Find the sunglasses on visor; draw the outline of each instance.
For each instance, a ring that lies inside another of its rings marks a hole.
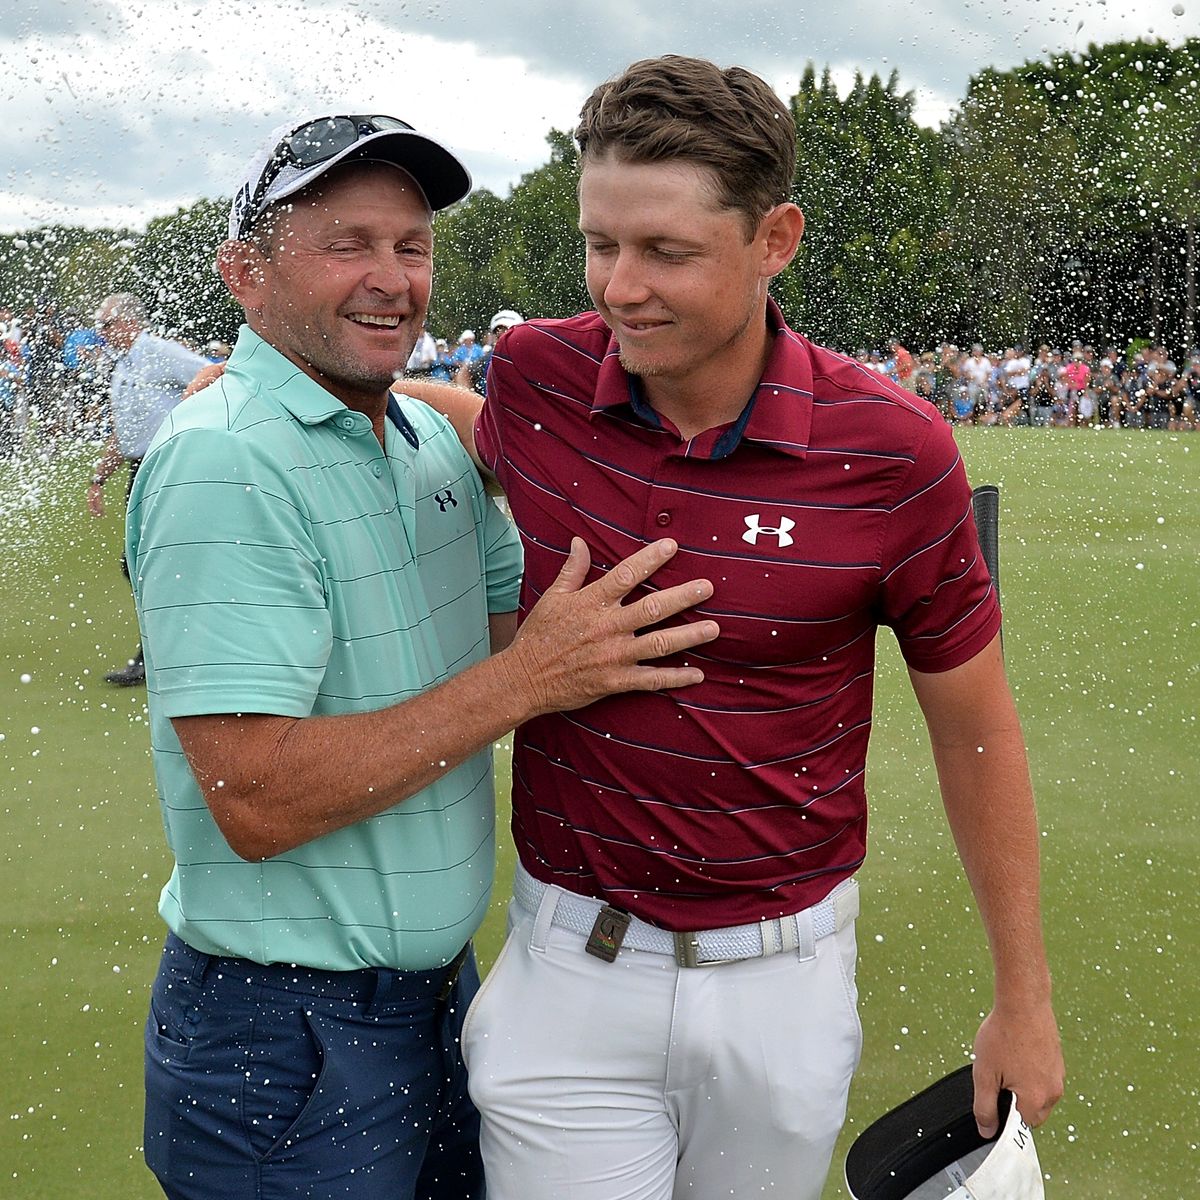
[[[338,115],[315,119],[298,127],[285,136],[273,150],[253,192],[242,207],[237,237],[243,239],[259,214],[259,209],[271,186],[285,167],[308,168],[330,160],[351,147],[362,138],[390,130],[404,130],[415,131],[413,126],[399,119],[384,115]]]

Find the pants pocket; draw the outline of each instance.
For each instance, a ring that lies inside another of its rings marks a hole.
[[[324,1088],[328,1059],[326,1045],[313,1019],[300,1008],[288,1022],[256,1022],[245,1072],[240,1105],[244,1130],[255,1158],[262,1163],[295,1142]]]
[[[461,1052],[464,1063],[470,1070],[470,1052],[471,1036],[486,998],[498,977],[517,932],[511,926],[499,954],[472,999],[464,1018],[460,1036]]]
[[[244,1161],[247,1149],[236,1116],[252,1022],[237,1010],[212,1013],[211,996],[206,988],[163,969],[155,983],[145,1030],[145,1109],[143,1139],[145,1160],[169,1196],[192,1196],[201,1178],[214,1194],[235,1194],[245,1177],[235,1169],[227,1175],[209,1167],[214,1157],[224,1154],[231,1139]]]
[[[168,970],[161,969],[152,987],[145,1033],[146,1051],[148,1055],[155,1055],[163,1061],[179,1064],[187,1062],[200,1020],[201,988]]]
[[[263,1011],[265,1021],[255,1032],[242,1092],[242,1121],[265,1196],[379,1197],[421,1195],[399,1181],[417,1178],[451,1084],[447,1076],[441,1014],[432,1000],[404,1002],[374,1013],[361,1011],[361,1006],[332,1003],[323,1012],[297,998],[297,1009],[278,1004]],[[321,1188],[311,1187],[315,1177],[320,1177]]]
[[[852,1020],[856,1036],[857,1049],[854,1061],[856,1070],[860,1059],[863,1045],[863,1033],[861,1019],[858,1010],[858,991],[856,979],[857,956],[856,923],[852,922],[832,936],[836,939],[838,956],[849,1013]]]

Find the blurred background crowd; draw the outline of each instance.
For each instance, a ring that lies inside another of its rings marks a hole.
[[[1200,413],[1200,348],[1173,359],[1164,346],[1146,342],[1095,347],[1077,340],[1067,347],[1013,345],[991,349],[978,342],[964,349],[947,342],[925,350],[910,350],[895,340],[881,349],[859,349],[855,355],[864,368],[886,374],[903,387],[935,404],[949,423],[971,425],[1194,430]],[[66,438],[100,444],[112,433],[107,385],[117,353],[95,316],[45,300],[19,311],[0,305],[0,456],[10,456],[26,444],[53,445]],[[477,332],[467,327],[451,338],[428,329],[420,338],[407,365],[407,373],[460,384],[485,394],[487,363],[498,336],[524,319],[515,309],[501,309]],[[213,363],[221,361],[231,352],[228,343],[212,340],[189,347]]]
[[[950,423],[1072,428],[1195,429],[1200,405],[1200,347],[1175,362],[1163,345],[1146,342],[1095,347],[1076,340],[1065,350],[1042,343],[1033,350],[1019,344],[989,351],[979,342],[964,350],[950,343],[915,353],[894,341],[883,351],[859,350],[856,356],[864,367],[887,375],[906,388],[935,404]]]
[[[66,440],[103,444],[112,434],[109,379],[121,352],[105,335],[104,321],[100,314],[85,314],[46,299],[19,312],[0,304],[0,457],[10,457],[23,447],[50,447]],[[485,395],[487,362],[495,342],[504,331],[524,319],[516,312],[507,308],[494,314],[481,337],[472,329],[463,329],[453,341],[425,330],[414,349],[405,372],[470,387]],[[232,350],[228,343],[212,339],[200,345],[177,339],[211,363],[224,361]]]

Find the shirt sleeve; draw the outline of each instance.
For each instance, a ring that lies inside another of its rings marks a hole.
[[[523,554],[520,540],[512,520],[504,514],[490,496],[483,496],[481,523],[488,613],[511,613],[517,609],[523,568]]]
[[[937,418],[921,446],[887,521],[882,552],[882,622],[893,627],[907,665],[921,672],[945,671],[969,661],[996,637],[1002,619],[994,588],[978,542],[967,477],[949,426]]]
[[[201,370],[209,366],[210,362],[180,343],[164,339],[163,348],[165,352],[163,356],[164,366],[170,382],[183,389],[190,383]]]
[[[127,513],[127,555],[154,687],[167,717],[246,711],[300,717],[310,714],[331,652],[332,628],[320,555],[279,468],[245,439],[222,430],[189,429],[166,439],[149,454],[137,474]]]
[[[474,432],[476,450],[478,457],[504,487],[505,481],[503,475],[506,465],[500,450],[500,434],[498,419],[505,382],[500,371],[494,362],[489,378],[488,393],[475,423]]]

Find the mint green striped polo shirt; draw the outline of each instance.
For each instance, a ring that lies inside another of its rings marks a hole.
[[[395,808],[263,862],[245,862],[231,850],[216,826],[181,751],[170,718],[199,714],[264,713],[298,717],[371,711],[398,703],[441,682],[489,654],[487,613],[515,611],[522,557],[513,527],[488,499],[466,453],[443,417],[414,399],[400,401],[418,446],[388,421],[383,449],[365,415],[348,409],[245,326],[222,379],[173,410],[154,439],[135,481],[127,516],[127,548],[145,651],[154,766],[174,869],[161,895],[160,912],[172,930],[199,951],[337,970],[376,966],[419,970],[450,961],[484,916],[493,876],[495,823],[491,750],[481,752]]]

